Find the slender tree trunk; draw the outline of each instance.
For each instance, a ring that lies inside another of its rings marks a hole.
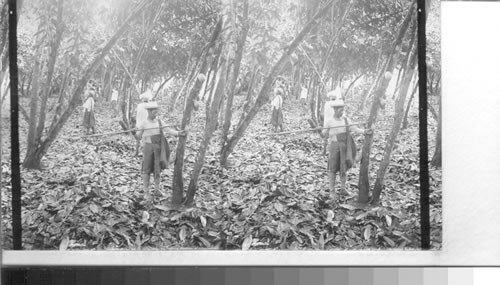
[[[209,116],[206,117],[206,127],[204,135],[203,140],[200,145],[198,153],[191,177],[186,196],[186,200],[185,204],[188,206],[192,205],[194,201],[194,196],[198,188],[198,179],[202,169],[204,162],[205,155],[214,131],[216,127],[217,121],[218,113],[220,109],[220,102],[224,92],[225,88],[225,69],[226,71],[225,62],[220,69],[220,79],[218,82],[214,97],[210,105],[210,109]]]
[[[402,76],[405,72],[404,68],[402,66],[399,70],[398,68],[398,75],[394,87],[395,85],[394,91],[392,96],[392,100],[394,100],[394,99],[398,93],[400,84],[401,84]]]
[[[233,100],[236,86],[240,70],[240,67],[246,40],[249,28],[248,17],[248,0],[243,0],[244,7],[243,12],[242,27],[241,34],[237,42],[234,64],[229,90],[227,94],[226,106],[225,110],[224,121],[222,132],[222,142],[224,146],[227,141],[228,134],[231,125]]]
[[[153,96],[153,100],[155,100],[158,95],[165,84],[169,82],[172,78],[174,78],[175,75],[170,75],[172,76],[167,77],[159,86],[155,92],[155,94]]]
[[[415,44],[412,54],[410,58],[411,62],[404,74],[402,80],[402,85],[400,89],[398,98],[396,103],[394,123],[390,134],[388,138],[387,138],[384,156],[379,168],[373,192],[373,197],[372,204],[376,206],[379,202],[381,192],[384,185],[384,179],[386,171],[390,161],[390,159],[395,142],[400,130],[401,125],[404,115],[404,106],[409,89],[410,84],[415,71],[417,49]]]
[[[39,94],[39,83],[40,67],[41,63],[39,62],[38,57],[36,57],[33,71],[34,75],[34,79],[33,86],[31,90],[30,99],[30,109],[29,118],[30,118],[28,131],[27,142],[27,153],[33,152],[33,149],[37,147],[35,139],[36,135],[36,121],[38,109]],[[38,56],[41,53],[37,52]]]
[[[41,139],[45,125],[45,121],[47,105],[47,102],[50,95],[53,75],[57,58],[58,51],[61,41],[63,33],[63,21],[62,17],[63,13],[63,0],[58,0],[57,23],[56,34],[54,40],[51,45],[51,50],[49,58],[47,80],[45,84],[45,89],[42,96],[38,123],[35,137],[35,141],[39,142]]]
[[[182,97],[185,91],[189,89],[188,87],[192,85],[192,84],[195,79],[196,72],[199,71],[195,68],[200,65],[199,64],[202,59],[201,55],[197,60],[195,65],[194,66],[191,70],[191,72],[187,77],[182,86],[175,96],[173,98],[172,102],[171,102],[169,111],[172,112],[175,108],[176,103],[178,99]]]
[[[406,129],[408,126],[408,119],[409,111],[411,107],[412,101],[415,95],[417,90],[418,90],[418,83],[416,83],[414,87],[410,98],[408,104],[407,102],[407,107],[405,113],[403,121],[403,124],[402,129]]]
[[[346,98],[350,90],[359,79],[363,77],[364,74],[363,73],[359,75],[349,84],[349,85],[346,89],[346,90],[343,95],[343,96],[341,97]]]
[[[212,102],[214,95],[216,86],[221,77],[220,77],[223,73],[219,72],[220,70],[221,55],[223,47],[223,45],[218,45],[217,49],[215,52],[216,55],[213,60],[211,66],[210,70],[213,74],[210,85],[208,81],[205,81],[205,89],[208,90],[209,95],[206,106],[205,113],[207,119],[210,115],[211,102]],[[216,126],[218,126],[218,122],[217,120]]]
[[[318,80],[314,80],[315,83],[313,85],[311,100],[310,104],[311,118],[309,122],[312,128],[314,128],[318,127],[317,108],[317,100],[319,100],[318,96],[319,90],[320,89]]]
[[[442,134],[442,99],[440,96],[439,105],[438,126],[436,136],[435,151],[432,159],[430,164],[435,167],[440,168],[441,168],[442,164],[442,144],[441,140]]]
[[[365,92],[362,98],[361,103],[359,106],[359,110],[361,111],[364,110],[367,99],[370,97],[374,90],[379,84],[383,76],[382,77],[384,69],[382,68],[381,67],[378,71],[374,80],[367,92]],[[382,66],[383,68],[387,62],[386,60]]]
[[[183,201],[184,184],[183,181],[183,169],[184,155],[187,138],[187,136],[179,137],[176,152],[176,163],[174,167],[171,207],[176,208],[180,207]],[[187,97],[180,129],[184,130],[189,125],[193,109],[194,109],[194,99],[199,93],[205,79],[198,76],[194,85],[194,86]],[[214,46],[221,33],[222,25],[222,16],[218,22],[215,28],[209,43],[206,48],[202,53],[200,57],[200,61],[199,74],[205,74],[207,70],[207,57],[210,51]]]
[[[364,144],[362,148],[362,153],[359,178],[359,182],[358,203],[365,204],[369,201],[369,177],[368,173],[369,167],[369,161],[373,139],[373,135],[365,136]],[[405,18],[402,23],[395,41],[392,46],[392,48],[389,52],[389,59],[383,67],[381,74],[385,74],[386,71],[392,71],[394,68],[394,52],[396,48],[402,41],[404,35],[406,34],[415,10],[415,3],[413,2]],[[367,127],[370,128],[374,125],[377,119],[379,109],[381,104],[381,100],[384,95],[390,80],[390,77],[383,76],[377,89],[375,95],[370,112]]]
[[[70,75],[70,69],[69,64],[66,69],[66,70],[61,87],[59,91],[58,101],[57,101],[55,113],[51,121],[52,122],[49,128],[49,130],[53,128],[58,116],[60,116],[61,113],[63,109],[66,92],[66,87],[67,87]]]
[[[100,53],[96,56],[85,70],[84,73],[72,95],[69,105],[58,119],[53,128],[48,131],[46,139],[41,142],[32,152],[27,154],[23,163],[24,167],[29,168],[40,169],[40,161],[54,141],[76,107],[81,104],[81,96],[83,93],[85,87],[92,74],[109,51],[127,29],[129,24],[138,16],[143,8],[148,3],[142,2],[132,13],[131,15],[127,20],[118,30],[102,49]]]
[[[310,32],[312,28],[318,25],[319,19],[325,15],[336,0],[331,0],[326,6],[318,11],[311,21],[309,21],[301,31],[285,50],[281,57],[272,68],[264,82],[264,83],[253,107],[249,110],[248,114],[243,121],[239,124],[231,138],[221,151],[221,165],[226,166],[228,156],[242,137],[247,127],[263,105],[269,101],[269,96],[268,94],[272,86],[272,84],[275,78],[282,70],[284,64],[302,41],[306,35]]]
[[[255,83],[257,80],[259,69],[255,66],[254,68],[250,82],[248,86],[245,103],[239,121],[241,123],[248,112],[249,109],[252,104],[253,93],[254,87],[256,84]]]

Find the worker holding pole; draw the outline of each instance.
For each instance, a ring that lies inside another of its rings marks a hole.
[[[165,126],[158,117],[158,106],[157,102],[146,102],[143,107],[147,110],[147,118],[138,123],[139,132],[137,136],[142,137],[144,143],[143,152],[142,165],[141,170],[142,174],[144,194],[147,202],[150,200],[149,187],[151,174],[154,174],[155,190],[155,194],[160,196],[160,174],[161,170],[166,168],[168,164],[169,149],[168,144],[164,135],[164,130],[165,133],[177,136],[186,136],[186,131],[178,131],[170,127]]]
[[[340,172],[340,191],[342,194],[346,194],[346,171],[354,165],[354,163],[356,152],[356,147],[353,139],[351,135],[352,132],[360,134],[369,135],[374,132],[370,129],[362,129],[351,123],[351,120],[344,115],[344,102],[342,98],[335,98],[328,106],[333,109],[333,114],[328,117],[325,117],[324,124],[325,129],[322,130],[323,137],[328,137],[329,148],[328,146],[329,154],[327,167],[330,195],[335,204],[337,197],[335,190],[336,174]]]

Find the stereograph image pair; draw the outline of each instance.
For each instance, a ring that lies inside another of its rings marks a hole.
[[[2,249],[13,249],[15,212],[20,210],[22,250],[164,250],[187,249],[238,250],[411,250],[421,249],[419,100],[428,100],[428,130],[430,248],[438,251],[442,247],[441,124],[439,1],[427,1],[426,35],[427,97],[419,95],[417,1],[401,0],[215,0],[168,1],[150,0],[51,0],[37,1],[25,0],[17,6],[18,125],[21,186],[21,209],[15,209],[12,165],[10,77],[7,9],[2,9],[1,76]]]

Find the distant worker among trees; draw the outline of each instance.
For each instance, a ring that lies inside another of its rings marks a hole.
[[[89,132],[93,134],[95,133],[95,115],[94,111],[95,105],[95,90],[91,89],[86,91],[86,99],[83,105],[83,109],[84,113],[83,118],[83,124],[85,135],[89,135]]]
[[[321,121],[325,122],[326,118],[332,118],[334,114],[333,103],[338,99],[342,99],[342,97],[340,89],[336,88],[336,89],[332,90],[327,93],[327,96],[326,101],[323,106],[323,116]],[[328,150],[328,142],[329,144],[328,136],[323,136],[324,140],[323,145],[323,155],[326,155]]]
[[[283,93],[283,89],[281,88],[277,88],[275,92],[276,94],[272,102],[271,103],[272,110],[271,119],[271,123],[273,131],[276,132],[278,128],[282,131],[283,131],[283,109],[282,111],[283,103],[283,99],[282,97]]]
[[[330,127],[322,131],[323,137],[328,137],[329,151],[327,171],[328,173],[329,189],[331,197],[335,203],[337,196],[335,191],[336,175],[338,171],[340,174],[340,190],[341,194],[346,194],[346,171],[354,165],[354,163],[356,152],[356,147],[353,139],[351,135],[352,132],[367,135],[372,134],[373,131],[369,129],[362,129],[352,124],[351,120],[344,115],[344,109],[345,105],[342,98],[337,98],[324,107],[329,107],[333,109],[333,115],[324,118],[324,127]],[[327,114],[326,109],[324,114]]]
[[[111,103],[113,111],[113,117],[116,117],[118,110],[118,92],[114,87],[112,90],[111,99]]]
[[[143,182],[143,188],[146,201],[150,200],[149,186],[151,173],[154,175],[155,187],[155,194],[160,196],[160,176],[161,170],[165,169],[168,165],[169,148],[163,130],[164,128],[166,133],[177,136],[186,136],[186,131],[178,131],[172,128],[163,126],[164,125],[158,117],[158,111],[159,107],[157,102],[146,102],[142,106],[147,112],[147,118],[141,121],[138,125],[139,132],[138,136],[142,138],[144,143],[142,163],[141,169]]]
[[[148,103],[147,102],[151,100],[152,96],[152,94],[150,90],[149,89],[142,93],[139,97],[141,101],[142,102],[138,104],[136,110],[136,118],[135,116],[136,125],[138,126],[141,122],[142,121],[146,120],[148,116],[148,111],[144,108],[146,107]]]

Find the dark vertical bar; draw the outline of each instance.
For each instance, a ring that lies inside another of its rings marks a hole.
[[[418,62],[419,84],[419,138],[420,142],[419,146],[420,150],[420,205],[421,227],[421,249],[430,249],[430,229],[429,206],[428,153],[427,113],[427,95],[426,50],[426,13],[425,0],[418,0]]]
[[[12,217],[13,239],[13,250],[22,250],[22,238],[21,215],[21,186],[19,153],[18,113],[18,77],[17,54],[17,8],[15,0],[9,0],[9,57],[10,79],[10,90],[11,112],[10,116],[11,124],[11,165],[12,197]]]

